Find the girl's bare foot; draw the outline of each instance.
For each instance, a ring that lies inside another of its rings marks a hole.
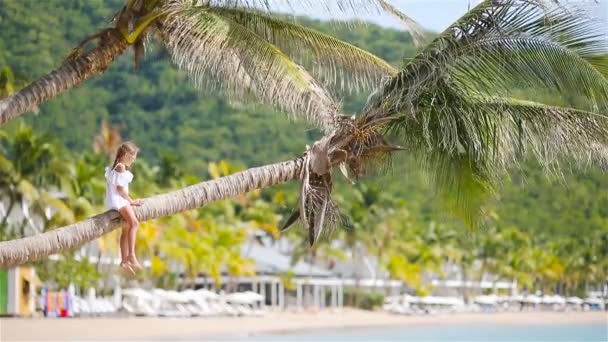
[[[128,274],[133,275],[135,274],[135,272],[129,262],[125,261],[122,261],[120,264],[121,269],[128,273]]]
[[[132,255],[128,257],[127,261],[130,267],[138,271],[143,269],[142,265],[140,264],[135,256]]]

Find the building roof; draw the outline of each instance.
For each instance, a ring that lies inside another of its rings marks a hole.
[[[327,270],[310,264],[303,261],[300,261],[294,265],[291,265],[291,256],[281,253],[277,245],[272,245],[266,246],[256,242],[254,242],[250,247],[246,244],[242,246],[243,256],[245,257],[253,259],[256,264],[256,272],[259,274],[272,274],[285,273],[292,271],[297,276],[304,277],[304,276],[327,277],[333,276],[333,274]]]

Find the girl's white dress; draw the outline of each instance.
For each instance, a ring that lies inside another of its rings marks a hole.
[[[109,167],[105,167],[106,189],[106,207],[110,210],[119,210],[129,204],[129,202],[121,196],[118,192],[117,186],[122,186],[128,194],[128,188],[129,184],[133,179],[133,175],[130,171],[126,170],[122,172],[119,172]]]

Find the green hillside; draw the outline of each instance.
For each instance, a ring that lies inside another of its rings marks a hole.
[[[27,114],[24,119],[39,131],[52,134],[74,152],[89,150],[103,118],[120,128],[122,135],[137,142],[142,148],[142,157],[154,165],[166,155],[178,160],[181,173],[206,177],[207,163],[223,159],[241,165],[254,166],[298,156],[318,135],[317,131],[301,123],[290,122],[284,115],[262,107],[230,103],[220,96],[195,90],[184,74],[172,66],[168,56],[161,47],[150,47],[138,73],[134,72],[131,52],[121,57],[104,75],[43,105],[37,115]],[[0,9],[0,66],[10,66],[16,74],[31,80],[44,74],[60,64],[62,60],[82,39],[107,25],[111,15],[121,6],[122,0],[67,0],[37,1],[3,0]],[[501,224],[539,233],[576,235],[585,230],[594,229],[608,230],[608,179],[598,170],[579,171],[564,175],[565,182],[545,177],[536,165],[526,165],[524,179],[520,173],[513,175],[512,182],[506,181],[495,210]],[[397,30],[384,29],[374,25],[357,26],[314,21],[302,18],[300,22],[344,39],[376,54],[397,66],[416,52],[407,34]],[[415,168],[407,166],[405,172],[373,180],[404,199],[423,220],[451,219],[441,211],[436,199]],[[367,93],[341,99],[346,111],[353,112],[364,103]],[[399,157],[394,162],[411,164],[406,157]],[[3,128],[10,132],[18,122],[14,122]]]

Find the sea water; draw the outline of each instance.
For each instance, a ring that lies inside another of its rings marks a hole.
[[[443,325],[432,326],[426,325],[417,327],[407,326],[400,327],[364,328],[308,331],[280,334],[268,334],[236,338],[240,340],[255,341],[386,341],[595,341],[608,342],[608,323],[595,323],[593,324],[552,324],[534,325],[510,324],[493,325],[489,324]]]

